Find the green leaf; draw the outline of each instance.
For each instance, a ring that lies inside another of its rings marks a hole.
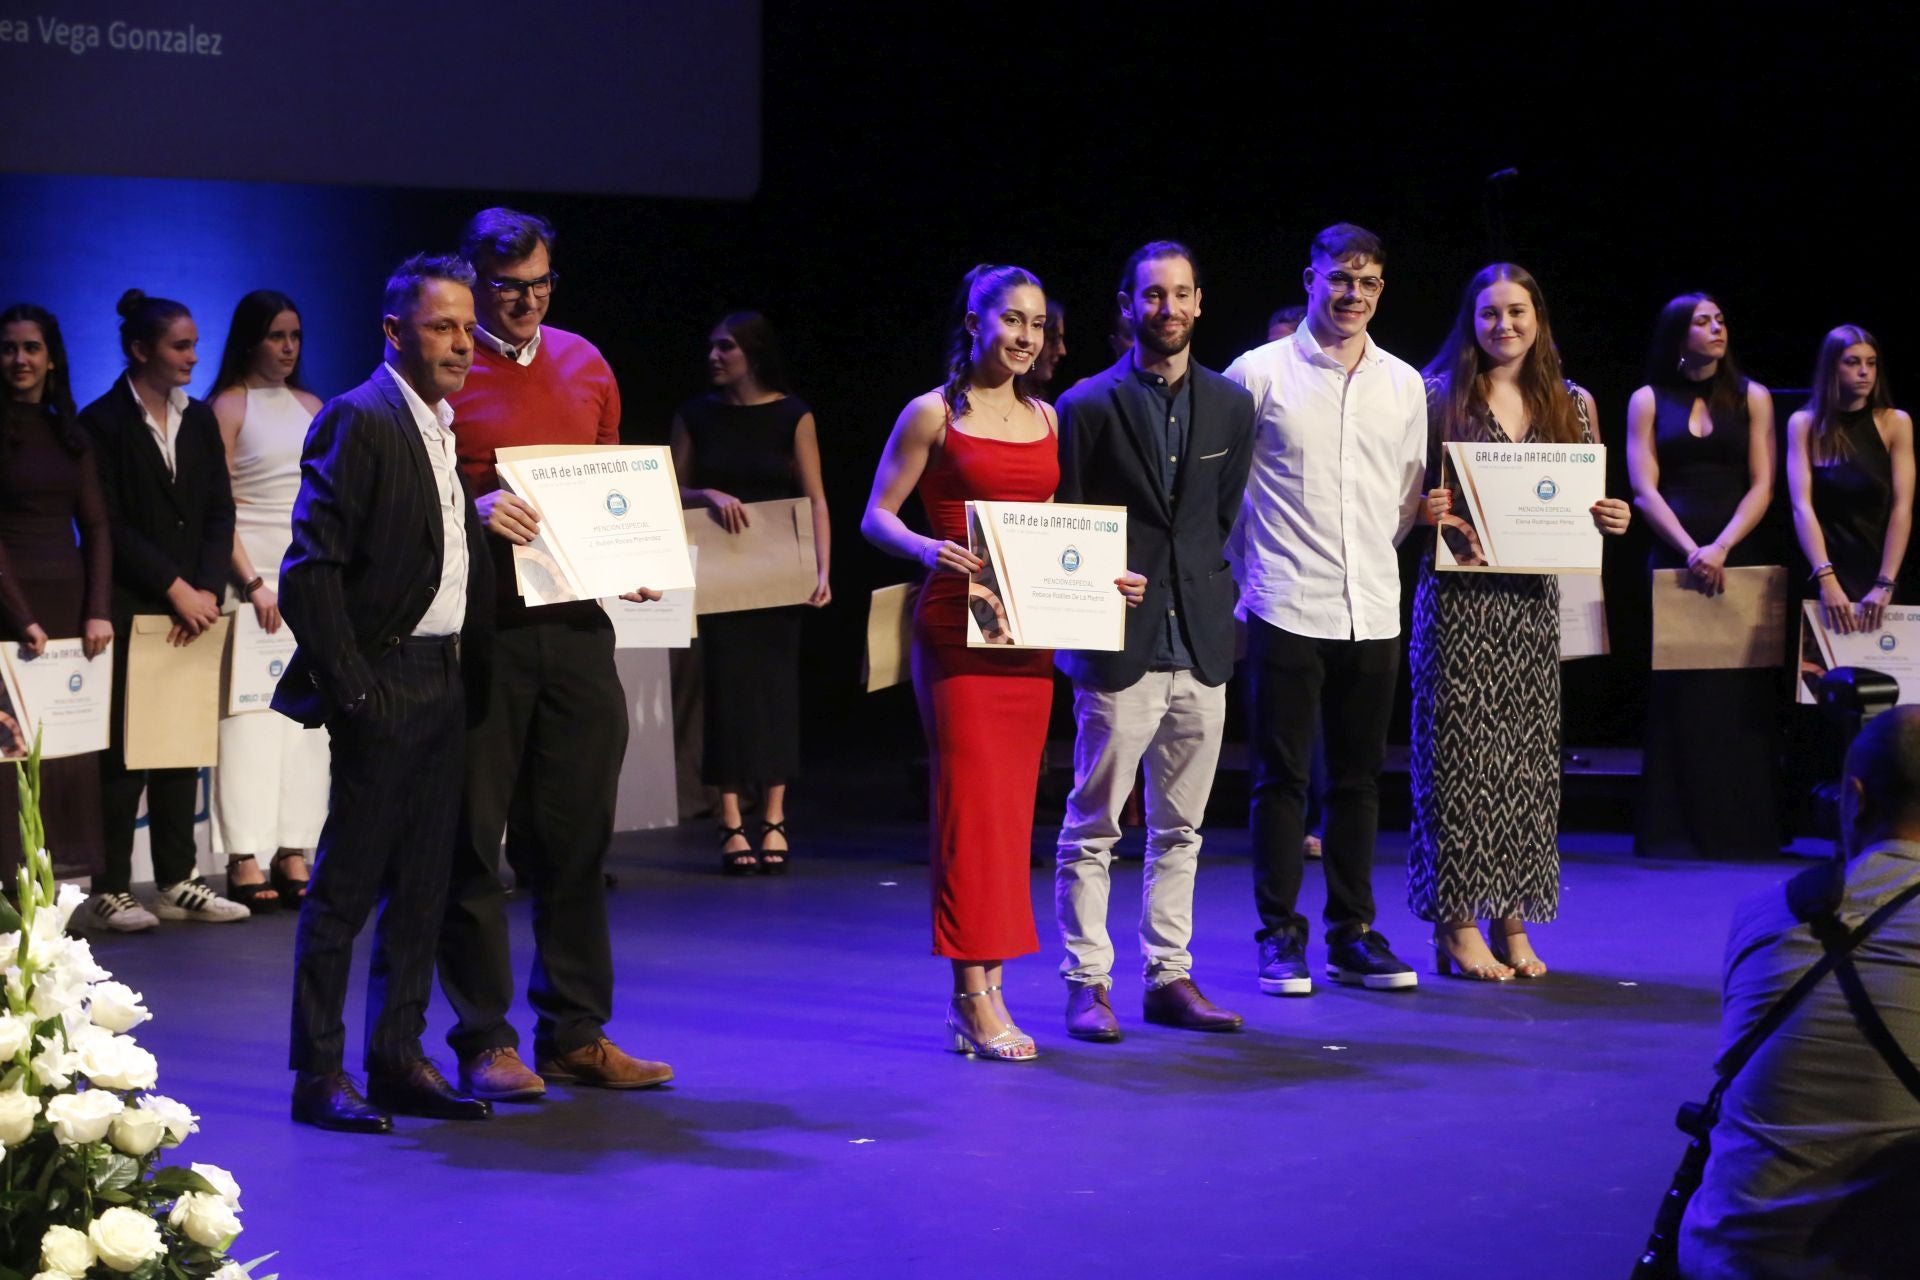
[[[190,1192],[218,1195],[218,1190],[203,1176],[187,1168],[170,1166],[155,1170],[149,1183],[157,1198],[168,1199]]]
[[[97,1202],[109,1205],[130,1205],[134,1199],[124,1191],[118,1190],[103,1190],[95,1193],[93,1199]]]
[[[9,933],[18,932],[22,927],[22,922],[18,913],[4,894],[0,894],[0,933]],[[0,1275],[7,1274],[0,1271]]]
[[[133,1158],[117,1152],[110,1153],[100,1167],[93,1172],[92,1180],[95,1191],[123,1190],[134,1182],[139,1172],[139,1162]]]

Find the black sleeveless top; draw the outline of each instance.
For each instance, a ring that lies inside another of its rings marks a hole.
[[[792,394],[763,404],[733,405],[708,394],[683,403],[677,411],[692,443],[693,475],[677,477],[682,485],[720,490],[744,502],[768,501],[803,496],[795,466],[795,434],[801,418],[811,411],[807,404]]]
[[[1652,386],[1655,399],[1654,444],[1659,473],[1659,492],[1693,541],[1703,546],[1719,536],[1750,488],[1750,418],[1747,399],[1748,384],[1743,378],[1737,407],[1709,407],[1713,430],[1704,437],[1695,436],[1688,427],[1694,404],[1710,396],[1711,383]],[[1685,567],[1685,557],[1661,538],[1652,539],[1652,563],[1655,568]],[[1727,560],[1728,565],[1754,564],[1755,539],[1749,536],[1734,547]]]
[[[1875,424],[1871,407],[1836,413],[1833,435],[1844,442],[1834,460],[1812,465],[1812,508],[1825,539],[1827,555],[1848,598],[1857,600],[1872,588],[1879,570],[1893,501],[1891,458]]]

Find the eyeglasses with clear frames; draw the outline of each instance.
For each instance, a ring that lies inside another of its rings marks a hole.
[[[1330,290],[1337,295],[1344,295],[1350,291],[1369,298],[1379,296],[1384,286],[1383,278],[1376,275],[1354,277],[1343,271],[1325,272],[1309,267],[1308,270],[1325,280]]]
[[[535,299],[544,299],[550,295],[559,277],[559,272],[550,271],[544,276],[532,280],[507,277],[489,279],[486,284],[500,300],[506,302],[516,301],[529,292]]]

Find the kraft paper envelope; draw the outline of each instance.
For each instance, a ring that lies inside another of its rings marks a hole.
[[[1787,612],[1787,571],[1782,565],[1727,568],[1724,593],[1711,597],[1685,584],[1689,571],[1678,569],[1655,570],[1652,575],[1652,670],[1753,669],[1779,666],[1784,661]]]
[[[695,603],[697,615],[802,604],[812,596],[817,584],[817,566],[810,501],[804,498],[745,504],[750,525],[738,534],[728,532],[710,508],[689,509],[684,513],[689,542],[698,548]]]
[[[910,659],[912,617],[921,584],[907,583],[876,589],[871,596],[862,679],[866,691],[870,692],[908,682],[911,678]]]
[[[125,765],[130,769],[199,767],[217,764],[219,719],[223,703],[221,686],[231,617],[225,614],[190,644],[177,648],[166,643],[174,619],[165,615],[135,615],[126,653],[127,675],[124,714]]]

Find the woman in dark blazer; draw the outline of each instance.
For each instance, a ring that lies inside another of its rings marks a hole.
[[[101,761],[105,869],[93,879],[91,908],[97,926],[128,932],[151,929],[160,918],[223,922],[247,918],[248,909],[214,893],[195,873],[194,814],[199,770],[192,768],[128,770],[123,735],[127,650],[134,615],[167,614],[173,619],[170,644],[192,644],[218,620],[234,533],[234,508],[221,436],[211,408],[184,393],[197,360],[197,328],[185,305],[130,289],[119,302],[121,344],[128,362],[126,376],[78,415],[91,436],[111,528],[113,559],[112,621],[115,635],[112,740]],[[142,791],[147,795],[150,845],[158,894],[155,912],[143,907],[130,893],[133,830]]]

